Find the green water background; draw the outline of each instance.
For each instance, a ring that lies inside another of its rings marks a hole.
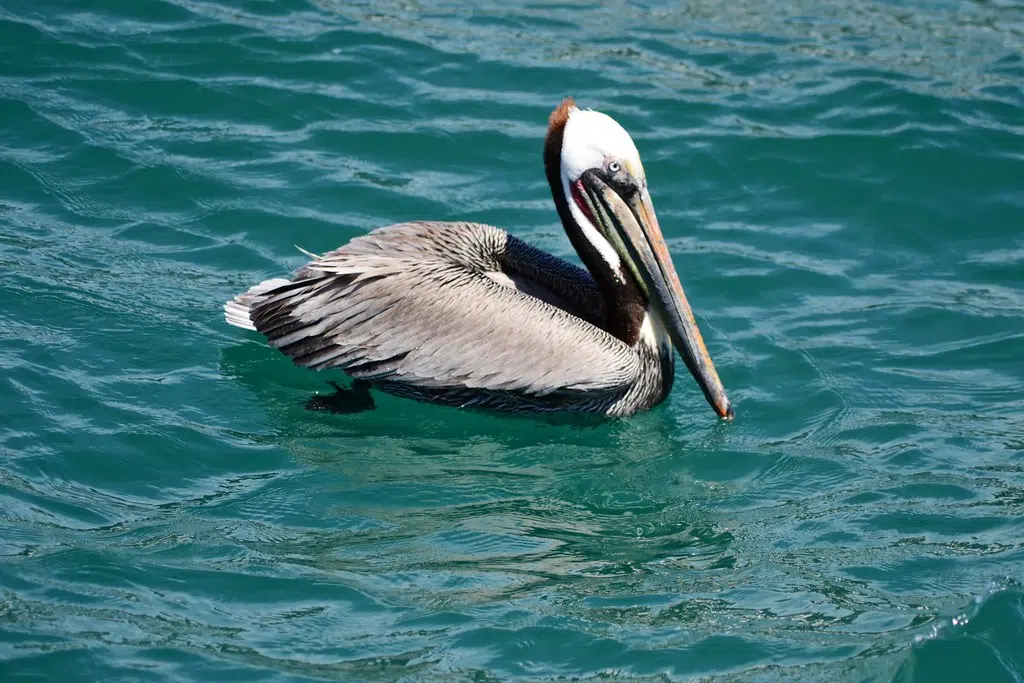
[[[827,1],[512,3],[155,0],[5,1],[0,17],[0,679],[72,681],[471,681],[578,679],[761,681],[1024,681],[1024,353],[1024,7],[1019,2]],[[300,370],[249,334],[222,324],[221,301],[256,282],[302,265],[294,244],[319,253],[378,226],[410,219],[466,219],[492,223],[561,256],[575,258],[553,212],[539,157],[547,113],[566,94],[619,119],[641,150],[662,226],[738,418],[719,424],[683,370],[667,403],[631,420],[587,428],[488,416],[380,397],[374,413],[338,417],[304,410],[303,403],[333,377]]]

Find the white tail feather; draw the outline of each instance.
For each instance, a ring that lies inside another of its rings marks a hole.
[[[229,324],[241,328],[256,331],[250,316],[250,307],[256,298],[281,286],[289,284],[289,280],[281,278],[275,278],[266,280],[252,287],[246,292],[237,296],[224,304],[225,321]]]

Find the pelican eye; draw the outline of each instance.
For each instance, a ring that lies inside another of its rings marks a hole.
[[[636,181],[628,171],[624,167],[622,163],[616,160],[611,160],[606,163],[604,177],[605,181],[618,192],[624,196],[630,195],[638,189],[638,185]]]

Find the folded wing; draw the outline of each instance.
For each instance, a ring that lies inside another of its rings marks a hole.
[[[338,368],[357,378],[431,389],[480,389],[540,396],[562,393],[604,394],[619,391],[635,381],[640,371],[638,358],[625,344],[569,310],[585,308],[582,304],[560,307],[556,304],[570,295],[578,302],[592,296],[589,280],[550,286],[551,269],[564,269],[570,278],[586,271],[524,245],[497,228],[475,224],[414,223],[379,229],[317,259],[298,272],[292,281],[275,280],[262,283],[224,306],[229,323],[244,327],[248,323],[268,337],[270,344],[293,358],[296,364],[316,369]],[[514,270],[510,270],[509,250],[514,250]]]

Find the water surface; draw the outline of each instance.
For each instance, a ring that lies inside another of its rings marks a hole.
[[[119,681],[472,681],[577,679],[761,681],[1018,681],[1024,679],[1024,399],[1024,8],[1015,2],[979,2],[499,3],[173,0],[56,2],[13,0],[0,8],[0,592],[0,669],[4,680]],[[380,225],[414,219],[465,219],[492,223],[561,256],[575,258],[555,216],[539,158],[548,112],[568,93],[624,123],[641,150],[664,232],[738,417],[719,423],[681,367],[673,395],[652,413],[592,427],[483,415],[378,396],[378,410],[350,417],[308,412],[303,403],[336,376],[300,370],[251,334],[224,325],[219,305],[239,290],[303,264],[295,245],[320,253]]]

